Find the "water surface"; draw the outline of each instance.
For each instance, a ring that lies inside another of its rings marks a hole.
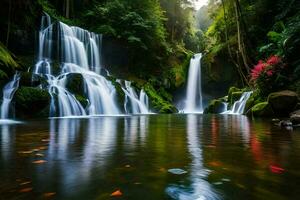
[[[119,116],[86,118],[33,120],[18,124],[0,124],[1,135],[0,140],[1,153],[0,162],[0,199],[94,199],[98,200],[111,199],[147,200],[170,199],[188,200],[203,199],[298,199],[300,195],[300,129],[291,131],[275,127],[267,120],[253,121],[243,116],[209,115],[150,115],[148,116]],[[177,174],[170,173],[170,169],[180,169],[187,173]],[[120,197],[109,196],[118,189],[124,194]]]

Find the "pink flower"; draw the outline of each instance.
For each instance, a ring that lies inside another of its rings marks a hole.
[[[252,80],[256,80],[259,76],[264,70],[267,66],[266,63],[264,63],[261,59],[258,64],[255,66],[254,67],[251,71],[251,74]]]
[[[279,56],[275,55],[273,56],[272,56],[267,60],[267,64],[272,65],[276,65],[281,62],[281,58]]]
[[[273,75],[273,71],[271,70],[269,70],[266,72],[268,76],[272,76]]]

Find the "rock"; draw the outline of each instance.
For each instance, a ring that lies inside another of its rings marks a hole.
[[[230,105],[234,105],[233,104],[240,99],[243,94],[243,92],[241,91],[237,91],[239,92],[233,92],[230,99],[229,98]]]
[[[300,123],[300,110],[298,110],[296,111],[292,113],[291,112],[290,119],[294,126],[295,125],[299,125]]]
[[[257,103],[254,107],[253,106],[250,112],[253,115],[251,116],[258,117],[270,117],[274,115],[274,113],[272,109],[272,108],[268,102]]]
[[[274,112],[277,116],[288,116],[291,111],[293,111],[296,106],[298,102],[298,94],[292,91],[284,90],[286,91],[274,92],[276,93],[271,93],[268,98],[268,101],[272,108]]]
[[[215,100],[210,101],[209,106],[205,109],[204,113],[207,114],[218,114],[224,112],[225,104],[221,101],[223,100],[217,99]]]
[[[283,127],[292,127],[293,125],[293,123],[289,120],[283,120],[279,122],[278,125],[278,126]]]
[[[15,103],[16,112],[16,116],[19,117],[48,117],[49,115],[50,103],[51,98],[48,92],[48,91],[37,88],[29,87],[20,87],[16,92],[14,97],[13,99]]]
[[[67,78],[67,82],[66,87],[72,94],[76,95],[85,96],[84,91],[84,87],[85,85],[84,80],[82,74],[76,73],[70,73],[72,74],[68,74]]]
[[[41,84],[45,86],[48,84],[46,79],[43,77],[39,75],[30,73],[31,72],[22,72],[20,80],[20,84],[19,84],[20,86],[31,87],[35,87],[40,85]]]

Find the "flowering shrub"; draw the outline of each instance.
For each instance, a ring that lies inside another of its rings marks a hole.
[[[265,61],[260,60],[257,65],[255,65],[251,71],[251,83],[255,86],[261,91],[262,95],[267,95],[271,92],[284,88],[288,82],[289,80],[287,75],[288,71],[281,57],[277,56],[278,55],[274,55],[270,57]]]

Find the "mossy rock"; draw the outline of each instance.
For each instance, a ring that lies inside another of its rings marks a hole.
[[[243,94],[243,92],[241,91],[237,91],[239,92],[234,92],[231,94],[231,98],[229,100],[230,105],[234,105],[233,104],[240,99]]]
[[[148,83],[143,87],[149,98],[151,106],[152,107],[154,108],[156,112],[163,113],[177,113],[178,111],[177,109],[172,103],[165,100],[161,97],[153,87],[151,84]]]
[[[41,85],[41,84],[45,86],[48,85],[46,78],[37,74],[33,74],[29,72],[22,72],[21,75],[20,82],[20,86],[29,87],[35,87]]]
[[[210,101],[209,105],[204,111],[205,114],[218,114],[224,112],[224,106],[225,106],[222,100],[221,99],[218,99]]]
[[[252,116],[257,117],[270,117],[274,116],[274,113],[271,106],[268,102],[261,102],[263,103],[259,103],[252,107],[252,108],[249,114],[252,114]]]
[[[83,107],[84,108],[86,108],[89,103],[88,99],[84,97],[77,94],[76,96],[75,94],[75,97]]]
[[[228,101],[230,102],[232,98],[232,94],[235,92],[242,92],[242,90],[236,87],[230,87],[228,91]]]
[[[68,91],[75,95],[84,96],[85,96],[84,89],[85,85],[84,80],[82,74],[77,73],[67,74],[67,82],[66,87]]]
[[[115,87],[117,95],[117,103],[119,108],[124,109],[123,107],[124,107],[123,105],[125,101],[125,94],[120,83],[118,83],[114,77],[110,76],[108,76],[107,79],[110,80],[114,87]]]
[[[272,93],[268,96],[268,101],[272,107],[272,108],[277,116],[288,116],[290,112],[292,112],[295,108],[298,102],[298,94],[292,91],[286,90],[284,91],[283,91]]]
[[[48,91],[37,88],[29,87],[20,87],[16,92],[14,97],[13,99],[15,103],[16,111],[16,116],[21,118],[26,117],[48,117],[49,115],[50,104],[51,98],[48,92]]]

